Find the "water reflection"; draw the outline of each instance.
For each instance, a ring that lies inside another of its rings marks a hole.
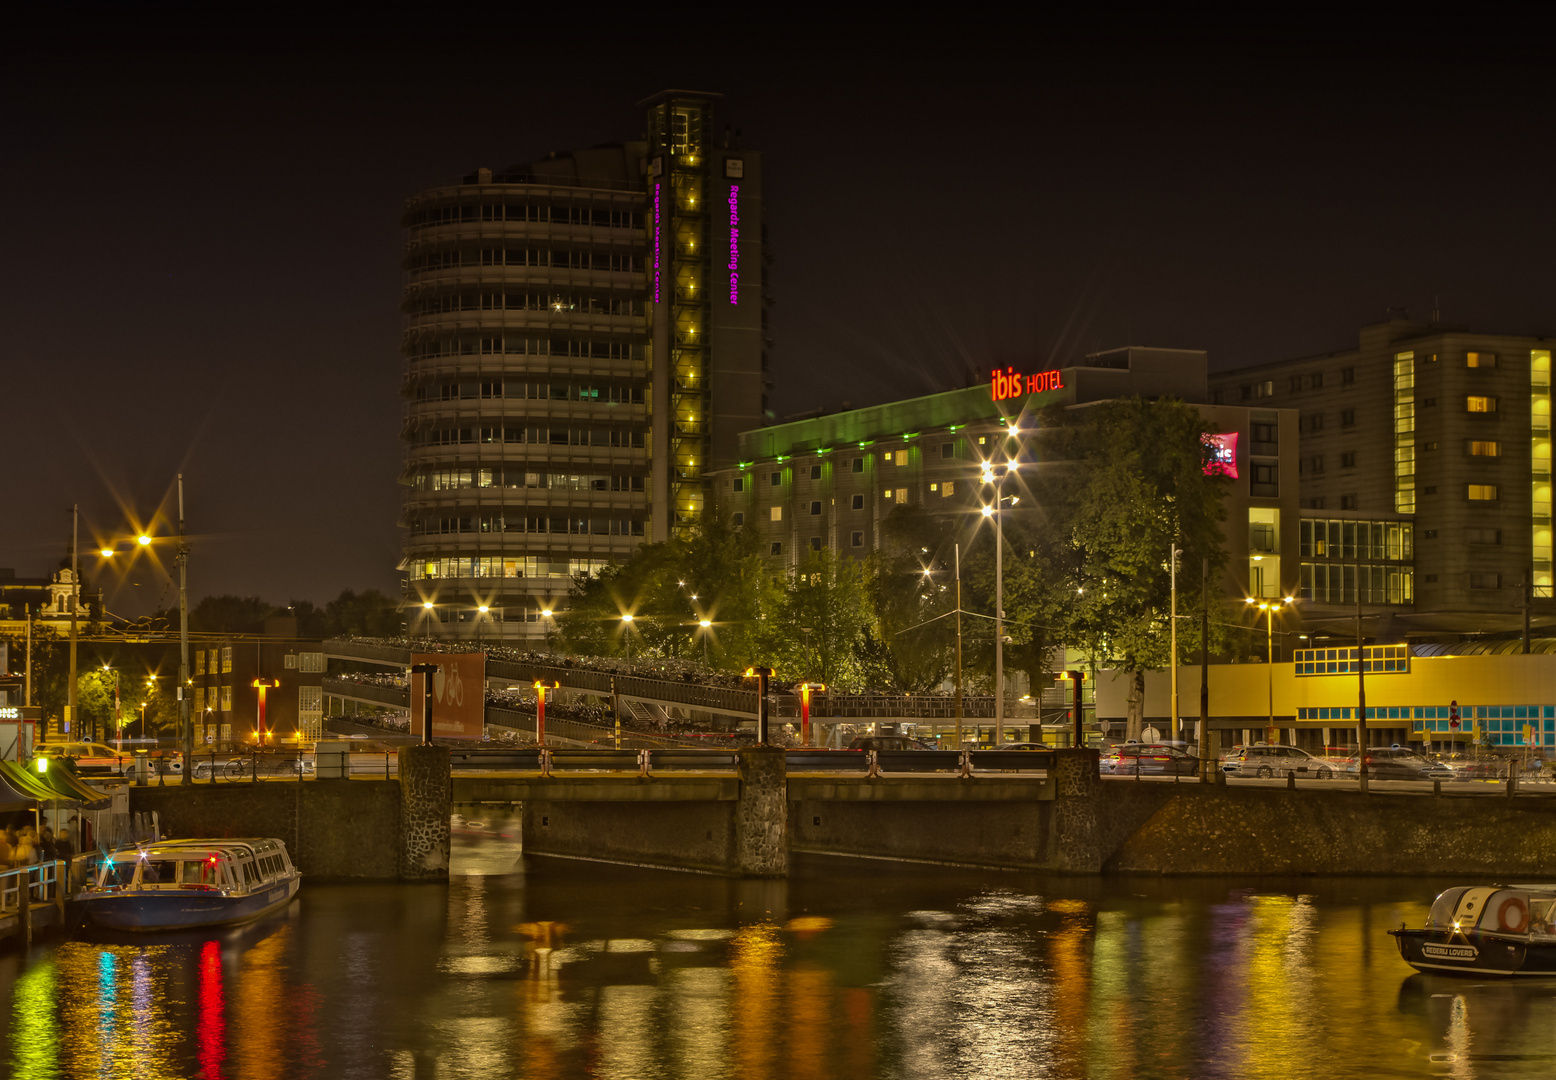
[[[418,1077],[782,1078],[873,1077],[1278,1077],[1380,1075],[1494,1078],[1552,1074],[1556,987],[1412,976],[1381,929],[1421,918],[1441,882],[1395,881],[1264,882],[1052,880],[811,860],[787,883],[749,883],[546,861],[527,864],[481,840],[460,842],[473,853],[449,887],[309,886],[288,916],[225,934],[86,940],[35,946],[27,956],[0,954],[0,1006],[6,1010],[0,1073],[23,1078]]]

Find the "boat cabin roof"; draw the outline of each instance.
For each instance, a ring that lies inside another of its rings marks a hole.
[[[112,853],[115,860],[127,860],[145,858],[186,858],[199,859],[215,855],[230,858],[256,857],[286,850],[283,841],[271,838],[258,838],[236,839],[225,838],[221,839],[190,839],[161,841],[135,849]]]

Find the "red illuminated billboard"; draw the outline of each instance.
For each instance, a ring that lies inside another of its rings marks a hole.
[[[1237,452],[1238,432],[1220,434],[1204,434],[1201,439],[1211,451],[1211,457],[1204,467],[1204,474],[1213,476],[1218,475],[1236,479],[1239,475],[1237,465]]]
[[[412,655],[412,665],[435,664],[438,669],[432,677],[432,734],[434,738],[465,739],[480,740],[484,734],[484,673],[486,653],[420,653]],[[411,677],[411,732],[419,738],[423,736],[423,725],[426,705],[423,675],[414,672]]]

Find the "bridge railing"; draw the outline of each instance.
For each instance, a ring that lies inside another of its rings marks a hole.
[[[461,770],[506,770],[547,773],[564,771],[635,772],[644,775],[658,771],[735,771],[738,759],[736,751],[673,748],[627,750],[558,749],[538,748],[461,749],[451,750],[451,766]],[[786,751],[786,764],[789,772],[919,773],[955,772],[970,776],[978,773],[1048,771],[1054,763],[1053,751],[957,751],[951,750],[897,751],[829,750],[801,748]]]

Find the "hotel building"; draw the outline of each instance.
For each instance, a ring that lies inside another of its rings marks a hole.
[[[809,552],[827,547],[842,555],[863,555],[881,547],[881,522],[896,506],[911,505],[949,513],[976,513],[988,494],[979,481],[984,460],[998,459],[1001,441],[1014,426],[1021,445],[1038,438],[1031,418],[1055,402],[1071,409],[1124,396],[1173,397],[1194,405],[1218,433],[1233,480],[1226,497],[1225,542],[1232,557],[1222,579],[1222,595],[1241,604],[1248,596],[1276,598],[1296,590],[1298,567],[1289,557],[1298,545],[1297,413],[1275,407],[1207,404],[1207,369],[1205,352],[1134,347],[1088,355],[1081,364],[1044,372],[997,372],[989,384],[741,432],[739,464],[719,471],[715,483],[719,509],[733,524],[754,526],[774,570],[792,571]]]
[[[1362,328],[1357,348],[1211,375],[1210,401],[1248,408],[1278,407],[1298,415],[1298,474],[1302,519],[1298,548],[1302,616],[1309,626],[1352,635],[1358,599],[1381,635],[1393,639],[1477,632],[1506,632],[1521,628],[1527,587],[1536,623],[1556,612],[1552,597],[1550,382],[1552,341],[1540,338],[1475,333],[1461,327],[1396,320]]]
[[[543,639],[575,576],[626,558],[637,545],[692,526],[703,512],[709,470],[737,461],[737,433],[763,423],[767,358],[761,156],[715,133],[718,95],[669,90],[644,101],[646,140],[561,153],[505,170],[478,169],[459,183],[427,189],[409,199],[404,212],[403,470],[407,621],[413,634],[514,641]]]

